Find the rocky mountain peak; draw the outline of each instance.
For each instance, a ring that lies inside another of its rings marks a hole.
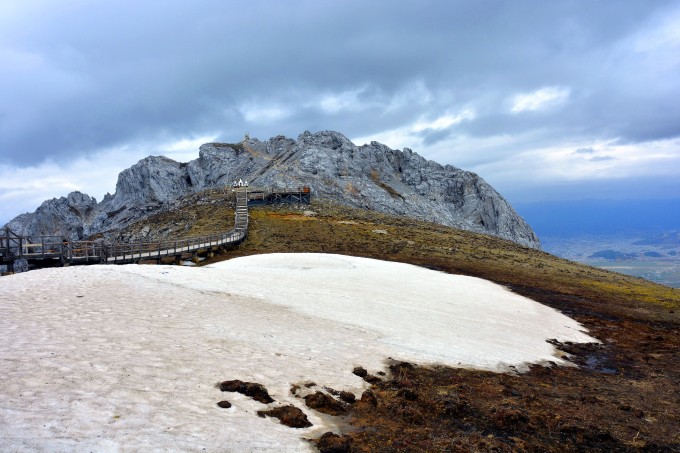
[[[191,184],[190,178],[186,175],[186,165],[163,156],[150,156],[141,160],[136,164],[120,173],[117,181],[115,194],[109,204],[114,210],[124,206],[156,204],[171,201],[186,193]]]
[[[476,174],[428,160],[409,149],[395,150],[377,142],[357,146],[341,133],[330,131],[312,133],[306,130],[295,140],[282,136],[277,136],[263,142],[253,137],[236,144],[208,143],[200,146],[198,158],[185,164],[160,156],[149,156],[119,174],[115,195],[108,195],[99,203],[83,194],[70,194],[64,202],[52,200],[45,202],[35,213],[17,217],[9,225],[23,234],[36,235],[60,229],[69,237],[83,236],[121,227],[153,212],[184,195],[231,184],[233,180],[243,179],[258,187],[285,187],[310,186],[315,196],[351,206],[422,219],[467,230],[494,235],[531,247],[540,248],[539,241],[532,230],[501,195]]]

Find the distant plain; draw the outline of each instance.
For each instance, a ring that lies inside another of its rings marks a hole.
[[[581,200],[575,201],[516,204],[517,210],[532,226],[538,235],[544,250],[560,257],[597,267],[643,278],[672,287],[680,287],[680,200],[656,200],[652,201],[626,200],[609,201],[603,200]]]

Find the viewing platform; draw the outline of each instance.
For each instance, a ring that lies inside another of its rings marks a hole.
[[[309,186],[302,186],[294,188],[260,188],[252,187],[248,188],[248,205],[262,205],[267,204],[271,205],[280,204],[310,204],[311,200],[311,190]]]

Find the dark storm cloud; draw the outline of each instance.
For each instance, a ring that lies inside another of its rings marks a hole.
[[[135,140],[215,133],[240,136],[246,130],[262,139],[280,133],[295,135],[305,129],[334,128],[348,135],[363,135],[460,105],[478,104],[480,114],[461,131],[476,134],[505,133],[555,125],[583,133],[615,135],[631,141],[678,136],[680,129],[679,85],[676,73],[634,71],[636,66],[651,63],[644,49],[630,54],[620,43],[661,19],[673,2],[503,2],[499,1],[425,2],[254,2],[73,2],[50,5],[32,3],[4,14],[0,20],[4,67],[0,72],[2,105],[0,109],[0,145],[6,159],[25,164],[48,157],[63,158]],[[501,101],[514,93],[531,91],[544,86],[571,86],[570,105],[561,115],[504,115]],[[326,111],[313,104],[326,93],[335,94],[359,88],[367,91],[353,101],[362,108]],[[388,110],[392,100],[419,80],[435,98],[416,108],[407,104]],[[278,118],[244,119],[243,104],[249,101],[266,105],[279,104],[289,112]]]
[[[104,193],[114,189],[79,185],[83,175],[61,178],[58,192],[43,179],[66,169],[89,169],[104,154],[113,176],[143,156],[130,152],[161,153],[175,141],[209,137],[225,141],[240,140],[246,132],[263,140],[280,133],[294,138],[305,130],[335,129],[356,140],[381,139],[391,147],[411,146],[422,155],[478,172],[502,190],[533,183],[524,193],[543,193],[539,176],[546,174],[558,193],[561,167],[577,163],[579,179],[605,180],[615,174],[624,181],[633,172],[677,182],[680,150],[653,141],[680,140],[680,10],[678,2],[625,0],[615,2],[514,0],[400,1],[236,0],[232,1],[124,0],[114,2],[83,0],[52,2],[28,0],[0,5],[0,200],[5,220],[19,208],[10,204],[55,196],[74,189]],[[127,158],[111,163],[119,149],[130,151]]]

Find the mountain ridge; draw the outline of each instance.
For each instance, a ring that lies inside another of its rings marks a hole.
[[[466,230],[493,235],[533,248],[540,248],[540,242],[531,228],[497,191],[476,174],[426,159],[409,149],[394,150],[378,142],[357,146],[341,133],[330,131],[312,133],[305,131],[295,140],[282,136],[276,136],[264,142],[249,138],[237,144],[209,143],[200,146],[198,158],[186,163],[177,162],[164,156],[148,156],[119,174],[115,193],[106,195],[99,204],[93,197],[75,191],[67,196],[45,201],[35,212],[19,215],[6,224],[14,231],[25,236],[60,235],[74,240],[123,227],[167,207],[182,196],[208,189],[229,186],[234,180],[243,179],[256,186],[271,187],[311,186],[315,197],[332,200],[349,206],[425,220]]]

